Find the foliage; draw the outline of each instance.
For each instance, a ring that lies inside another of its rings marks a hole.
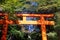
[[[11,38],[12,40],[14,36],[16,39],[23,38],[24,37],[24,33],[19,29],[21,28],[16,26],[18,25],[11,26],[10,24],[9,27],[8,31],[9,29],[7,37],[8,39],[9,40],[11,36]]]
[[[32,1],[26,1],[26,0],[5,0],[0,4],[4,11],[9,11],[11,13],[15,11],[23,11],[24,7],[25,9],[31,9],[30,11],[33,9],[35,10],[38,11],[38,10],[47,10],[47,9],[50,9],[51,7],[55,7],[58,8],[59,7],[59,1],[56,0],[38,0],[38,1],[33,1],[33,0]],[[32,4],[35,2],[35,3],[38,3],[37,7],[33,8],[33,5]],[[29,2],[31,3],[29,4]],[[26,2],[27,2],[27,3]],[[32,9],[31,8],[32,8]]]

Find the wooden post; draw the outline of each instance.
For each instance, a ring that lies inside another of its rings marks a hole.
[[[3,24],[2,35],[1,40],[8,40],[6,39],[7,35],[8,26],[7,19],[8,21],[8,16],[5,15],[4,18],[6,19],[3,20]]]
[[[46,26],[43,24],[42,26],[41,24],[42,36],[42,40],[47,40],[46,30]]]
[[[45,22],[44,17],[41,17],[41,26],[42,36],[42,40],[47,40],[46,30],[46,26],[44,20]]]

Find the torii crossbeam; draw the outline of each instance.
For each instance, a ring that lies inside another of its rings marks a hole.
[[[23,18],[22,22],[21,20],[16,20],[16,24],[30,24],[41,25],[42,35],[42,40],[47,40],[46,29],[46,25],[54,25],[55,24],[54,21],[49,21],[44,19],[44,17],[49,17],[47,18],[52,17],[55,15],[51,14],[16,14],[17,18],[18,17],[22,16]],[[8,40],[6,39],[7,33],[8,29],[7,31],[8,28],[8,24],[14,24],[14,21],[8,19],[8,14],[4,14],[0,13],[0,16],[4,16],[4,20],[0,20],[0,24],[3,24],[3,27],[1,40]],[[27,22],[26,17],[40,17],[40,19],[36,21],[28,21]]]

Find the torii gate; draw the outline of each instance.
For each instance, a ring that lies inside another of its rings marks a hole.
[[[49,17],[47,18],[52,17],[55,15],[53,14],[16,14],[17,18],[18,17],[22,16],[23,18],[22,22],[21,20],[16,20],[16,24],[30,24],[41,25],[42,35],[42,40],[47,40],[46,29],[46,25],[54,25],[54,21],[49,21],[44,19],[44,17]],[[4,14],[0,13],[0,16],[4,16],[4,20],[0,20],[0,24],[3,24],[3,27],[1,40],[8,40],[6,39],[7,33],[8,29],[7,31],[8,28],[8,24],[14,24],[14,21],[8,19],[8,14],[6,13]],[[40,19],[36,21],[28,21],[27,22],[26,17],[40,17]]]

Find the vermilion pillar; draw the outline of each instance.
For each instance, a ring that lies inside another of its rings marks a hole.
[[[7,19],[8,21],[8,16],[4,16],[3,24],[2,35],[1,40],[7,40],[6,37],[7,39],[7,34],[8,26]]]
[[[47,40],[46,28],[45,21],[44,23],[45,20],[43,16],[41,18],[41,26],[42,36],[42,40]]]

